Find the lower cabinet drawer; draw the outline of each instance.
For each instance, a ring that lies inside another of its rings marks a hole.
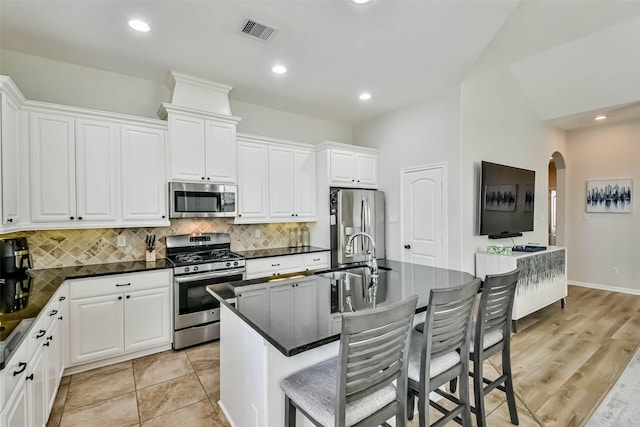
[[[331,252],[327,251],[325,252],[320,252],[304,254],[304,266],[306,270],[312,270],[324,268],[329,268],[330,264],[329,256]]]
[[[171,285],[171,274],[170,270],[160,270],[156,271],[113,275],[87,279],[76,279],[70,280],[70,298],[74,299],[132,291],[162,287]]]
[[[266,277],[274,275],[290,273],[304,270],[303,255],[286,255],[288,256],[268,257],[269,258],[251,259],[246,261],[246,278],[248,279],[260,277]]]
[[[28,342],[24,340],[17,350],[15,350],[8,362],[0,373],[0,410],[2,409],[18,384],[19,381],[24,381],[29,360]]]

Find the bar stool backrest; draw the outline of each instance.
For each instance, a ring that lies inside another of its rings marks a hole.
[[[511,319],[517,284],[520,272],[521,270],[517,269],[507,273],[494,275],[487,275],[485,279],[479,307],[475,333],[476,341],[476,346],[484,342],[484,336],[488,333],[497,330],[503,332],[503,337],[508,337],[511,332]]]
[[[339,355],[340,371],[337,393],[338,399],[338,409],[336,413],[336,427],[344,422],[346,404],[358,400],[392,384],[394,380],[397,381],[396,390],[399,410],[406,410],[407,387],[406,382],[410,333],[418,298],[414,295],[399,303],[393,304],[385,308],[353,313],[347,313],[343,315]]]

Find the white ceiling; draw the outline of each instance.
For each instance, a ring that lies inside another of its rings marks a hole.
[[[451,88],[463,80],[476,60],[487,50],[498,52],[509,61],[516,62],[617,24],[640,14],[640,1],[618,1],[418,0],[372,0],[369,4],[357,5],[348,0],[246,0],[213,1],[166,0],[158,1],[94,0],[70,1],[0,0],[0,47],[7,49],[163,82],[171,70],[233,86],[232,99],[346,124],[357,124]],[[272,40],[264,42],[241,34],[242,24],[247,16],[280,29]],[[130,18],[144,19],[152,26],[151,32],[144,34],[131,31],[126,24]],[[275,63],[284,63],[290,72],[279,76],[269,71]],[[369,102],[358,101],[358,93],[369,91],[373,97]]]

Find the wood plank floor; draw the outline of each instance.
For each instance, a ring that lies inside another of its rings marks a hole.
[[[541,426],[582,426],[605,397],[640,345],[640,296],[598,290],[570,285],[565,310],[557,303],[522,319],[518,325],[518,332],[512,336],[512,365],[515,389],[518,399]],[[489,360],[496,368],[500,368],[500,359],[498,355]]]

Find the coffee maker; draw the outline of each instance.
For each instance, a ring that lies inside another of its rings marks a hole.
[[[23,236],[22,238],[13,238],[0,240],[0,277],[5,277],[18,276],[24,274],[26,270],[32,268],[32,263],[27,241]]]
[[[31,290],[32,279],[26,270],[32,267],[32,263],[26,238],[12,238],[0,240],[0,314],[6,314],[15,312],[25,308],[28,304],[29,294]]]

